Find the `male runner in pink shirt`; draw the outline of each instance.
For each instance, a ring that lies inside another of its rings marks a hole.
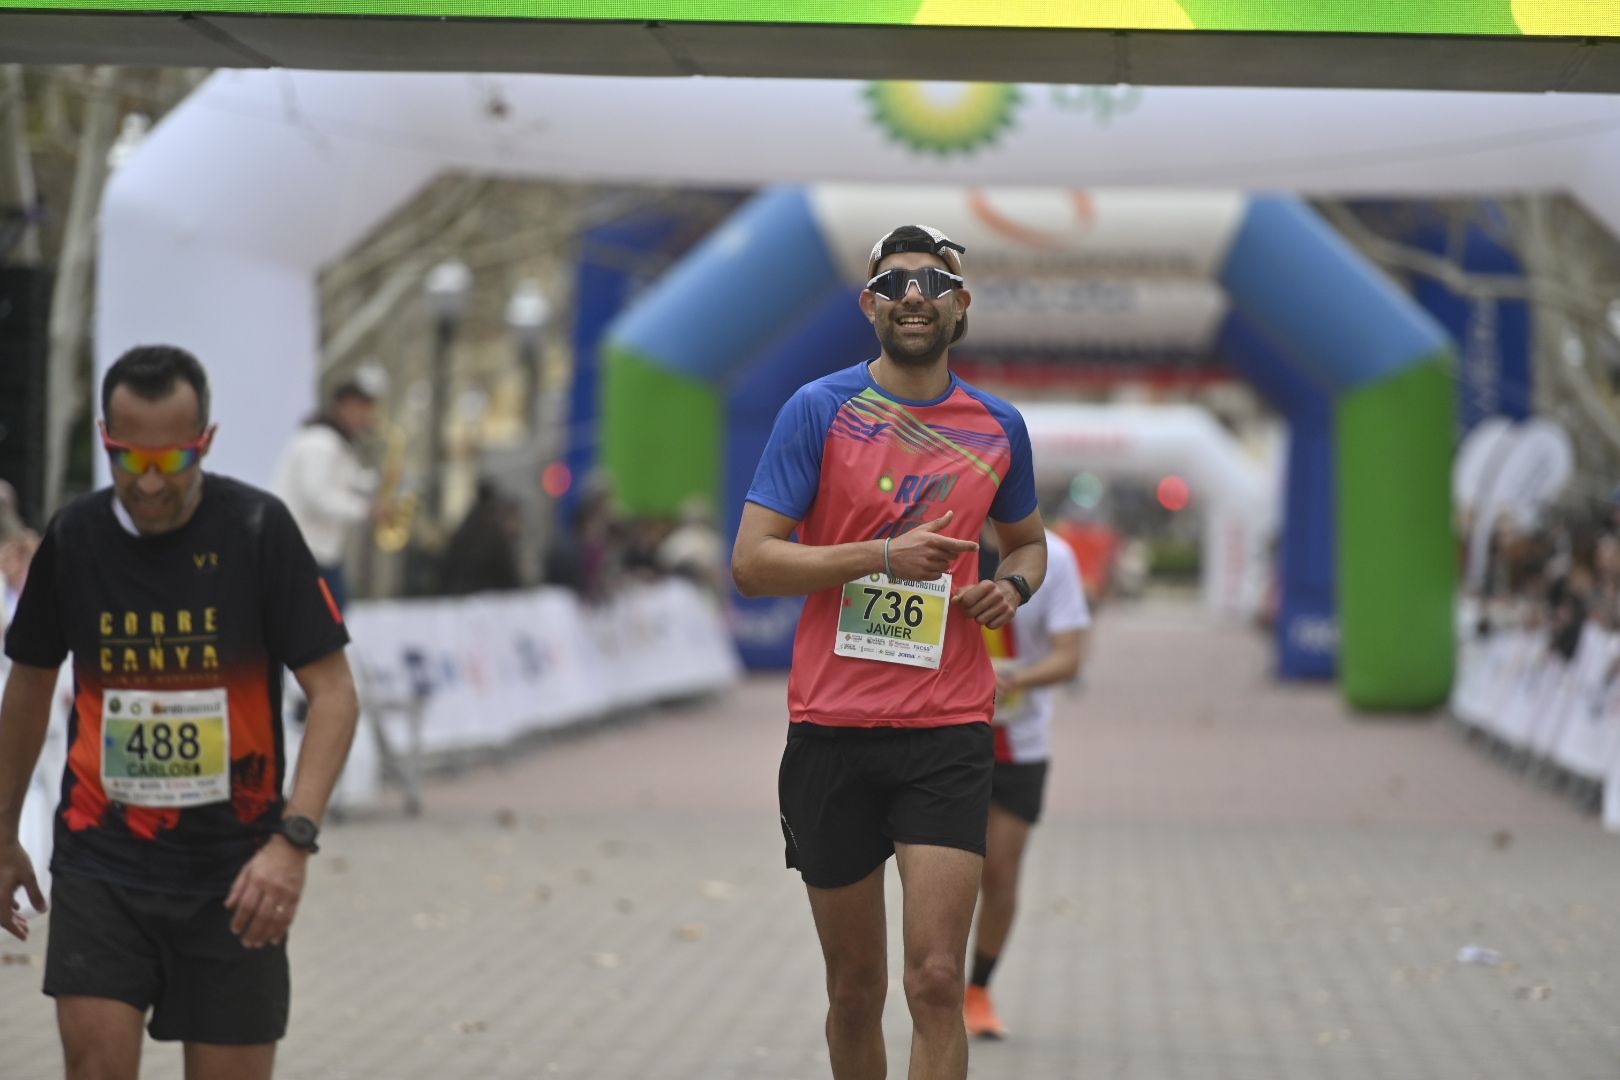
[[[895,854],[904,892],[905,990],[914,1028],[909,1076],[917,1080],[959,1080],[967,1075],[967,1041],[962,1017],[966,944],[982,868],[994,757],[994,675],[979,626],[1003,626],[1045,577],[1046,551],[1027,432],[1016,409],[958,379],[948,368],[948,347],[962,336],[970,297],[961,274],[961,247],[927,226],[901,226],[874,245],[860,302],[883,348],[877,358],[803,386],[780,412],[748,495],[733,557],[734,580],[745,595],[808,595],[796,636],[789,690],[790,726],[778,784],[788,866],[802,873],[826,963],[829,999],[826,1033],[836,1080],[879,1080],[887,1075],[881,1017],[887,985],[883,865]],[[994,581],[978,581],[976,536],[989,518],[1005,555]]]

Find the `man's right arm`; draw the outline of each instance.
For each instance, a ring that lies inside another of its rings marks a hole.
[[[733,577],[739,592],[746,596],[804,595],[840,586],[861,576],[885,571],[885,541],[880,539],[829,545],[807,545],[787,539],[799,524],[794,519],[756,503],[746,502],[732,558]],[[977,550],[977,543],[939,534],[950,521],[954,512],[949,512],[894,539],[888,543],[888,568],[895,578],[910,580],[937,580],[960,554]]]
[[[48,729],[51,702],[57,680],[57,670],[16,662],[11,666],[0,705],[0,928],[25,941],[28,931],[15,898],[16,889],[25,888],[36,911],[45,911],[45,900],[39,888],[30,860],[20,846],[19,831],[22,806]]]
[[[799,524],[794,519],[756,503],[746,502],[733,552],[732,571],[738,591],[745,597],[803,595],[839,586],[864,574],[883,570],[883,541],[877,540],[820,546],[800,544],[787,539]]]

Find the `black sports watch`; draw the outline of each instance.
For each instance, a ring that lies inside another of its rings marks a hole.
[[[319,827],[312,819],[299,815],[288,815],[279,822],[276,831],[292,845],[308,853],[312,854],[320,851],[317,842]]]
[[[998,582],[1003,581],[1011,583],[1020,596],[1019,607],[1027,603],[1033,595],[1033,591],[1024,577],[1018,574],[1010,574],[996,579]]]

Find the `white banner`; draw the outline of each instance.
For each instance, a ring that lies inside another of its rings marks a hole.
[[[500,746],[524,734],[662,700],[725,689],[739,681],[741,666],[717,605],[690,582],[678,579],[627,589],[602,608],[586,608],[565,590],[549,589],[471,597],[358,603],[349,610],[350,656],[367,699],[405,702],[420,694],[423,702],[422,747],[428,752]]]

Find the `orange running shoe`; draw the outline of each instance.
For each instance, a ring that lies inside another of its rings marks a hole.
[[[1000,1039],[1006,1037],[1008,1033],[996,1012],[986,987],[967,985],[964,999],[964,1019],[967,1032],[970,1037],[989,1039]]]

